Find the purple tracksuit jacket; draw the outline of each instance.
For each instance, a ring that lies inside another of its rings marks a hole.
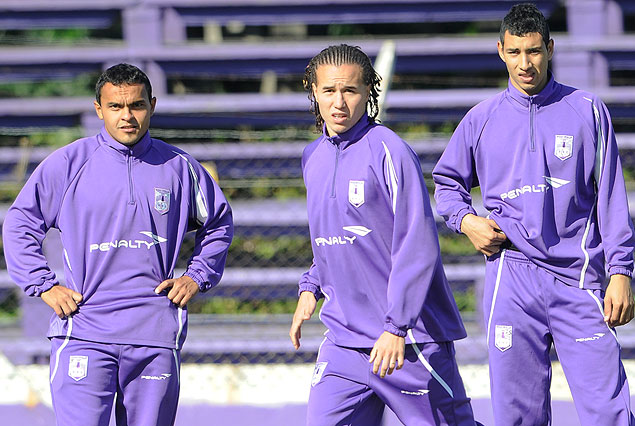
[[[308,215],[314,260],[313,265],[300,281],[300,291],[312,291],[319,298],[322,294],[326,299],[319,317],[328,328],[327,337],[335,344],[348,347],[372,347],[384,330],[400,336],[408,335],[412,343],[452,341],[467,336],[442,267],[435,223],[418,158],[409,146],[387,127],[368,123],[368,118],[365,114],[357,124],[345,133],[332,137],[322,136],[305,148],[302,161],[304,181],[307,188]]]
[[[104,130],[95,136],[78,140],[54,152],[38,166],[7,213],[3,229],[5,255],[10,276],[29,296],[37,296],[59,282],[42,253],[41,244],[49,227],[60,229],[63,246],[66,286],[84,295],[78,311],[69,318],[52,317],[48,337],[65,336],[105,343],[145,345],[180,349],[185,339],[187,326],[187,312],[173,304],[164,294],[156,295],[153,290],[163,280],[171,278],[184,235],[189,230],[197,229],[194,251],[186,272],[204,292],[218,283],[223,271],[227,252],[233,233],[231,210],[219,187],[199,163],[179,149],[146,135],[131,148],[121,145]]]
[[[475,106],[460,123],[433,172],[437,209],[452,230],[460,233],[460,224],[466,214],[475,212],[471,205],[470,188],[480,186],[485,208],[515,246],[532,261],[568,285],[586,289],[604,289],[606,273],[632,276],[634,236],[615,136],[606,106],[592,94],[557,83],[551,74],[547,86],[535,96],[524,95],[510,83],[507,90]]]

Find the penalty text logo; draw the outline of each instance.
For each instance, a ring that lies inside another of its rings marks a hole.
[[[544,193],[552,188],[557,189],[571,182],[570,181],[558,178],[553,177],[543,176],[546,182],[543,184],[539,184],[525,185],[500,194],[501,200],[512,199],[519,197],[527,193]]]
[[[155,245],[166,242],[166,238],[156,235],[148,231],[141,231],[139,232],[150,239],[150,241],[137,239],[133,240],[129,239],[121,239],[98,243],[89,244],[89,252],[97,251],[105,252],[114,249],[124,248],[133,249],[140,249],[144,248],[148,250]]]
[[[315,238],[315,243],[317,247],[324,246],[344,245],[348,244],[353,245],[358,236],[364,236],[373,231],[363,226],[346,226],[342,229],[356,235],[339,235],[327,237],[319,237]]]

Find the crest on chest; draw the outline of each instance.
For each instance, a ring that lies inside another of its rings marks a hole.
[[[364,195],[364,181],[354,180],[349,180],[349,188],[348,197],[350,204],[357,208],[359,208],[363,204],[365,200]]]
[[[170,207],[170,191],[167,189],[155,188],[155,197],[154,195],[155,200],[154,207],[157,212],[161,214],[164,214],[168,212]]]
[[[572,156],[573,146],[573,136],[569,135],[555,135],[555,148],[554,153],[557,158],[564,161]]]

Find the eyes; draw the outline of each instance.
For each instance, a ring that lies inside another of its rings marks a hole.
[[[147,108],[146,103],[145,101],[136,101],[129,105],[130,110],[142,110]],[[124,105],[116,103],[109,103],[108,106],[109,110],[113,111],[117,111],[123,108],[125,106]]]
[[[527,54],[534,57],[542,54],[543,53],[542,49],[531,49],[527,51]],[[521,49],[508,49],[510,50],[506,50],[507,55],[512,56],[516,56],[520,54],[521,53]]]
[[[344,93],[349,93],[354,94],[359,92],[354,88],[345,88],[341,90]],[[334,93],[337,91],[333,88],[323,88],[322,91],[322,93]]]

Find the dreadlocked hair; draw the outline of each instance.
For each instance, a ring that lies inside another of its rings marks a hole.
[[[342,44],[327,47],[311,59],[305,70],[303,81],[304,89],[308,91],[308,98],[311,103],[310,111],[314,113],[316,118],[316,128],[319,133],[323,130],[324,120],[320,113],[318,104],[313,93],[312,86],[317,84],[317,70],[319,66],[324,65],[340,66],[346,64],[359,65],[362,70],[362,79],[364,84],[369,87],[369,98],[367,104],[368,120],[372,123],[376,122],[379,111],[378,101],[379,93],[379,85],[381,78],[373,67],[369,58],[359,47]]]

